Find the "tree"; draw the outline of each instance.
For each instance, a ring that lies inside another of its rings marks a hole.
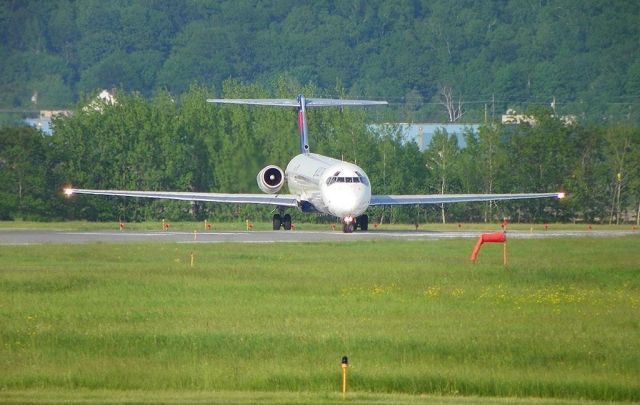
[[[500,176],[500,180],[505,188],[504,192],[550,192],[563,190],[572,170],[575,166],[576,153],[580,144],[574,127],[566,125],[563,121],[553,115],[551,109],[534,109],[528,114],[534,117],[536,123],[530,124],[523,124],[505,127],[505,139],[506,165]],[[516,208],[519,221],[524,220],[532,221],[539,220],[566,220],[570,214],[565,210],[564,206],[555,201],[538,199],[528,201],[514,202],[511,206]]]
[[[626,210],[628,204],[631,200],[631,195],[635,192],[627,193],[630,184],[637,184],[638,168],[637,156],[640,145],[640,133],[639,129],[622,126],[616,127],[608,128],[605,134],[605,146],[610,183],[610,200],[611,198],[609,221],[610,224],[614,222],[619,225],[623,218],[623,214]]]
[[[431,184],[436,188],[441,195],[452,191],[452,186],[457,180],[454,175],[458,170],[457,165],[460,152],[455,134],[449,135],[445,129],[437,129],[434,134],[425,153],[426,157],[426,166],[432,174],[432,179],[437,179],[437,184]],[[441,203],[441,219],[443,224],[446,223],[445,209],[445,205]]]
[[[0,129],[0,219],[7,220],[16,218],[37,219],[46,219],[49,197],[47,187],[48,160],[47,155],[46,140],[43,133],[32,128],[19,127]]]

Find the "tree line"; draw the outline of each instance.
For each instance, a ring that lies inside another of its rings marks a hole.
[[[439,0],[316,0],[308,3],[293,0],[113,1],[91,0],[5,0],[0,3],[0,109],[63,109],[99,89],[117,88],[139,92],[148,97],[166,90],[176,95],[184,93],[195,80],[220,89],[227,78],[264,83],[284,73],[302,83],[312,82],[328,90],[339,81],[354,98],[383,98],[391,101],[398,120],[442,122],[447,118],[480,123],[486,115],[504,112],[508,108],[523,110],[534,105],[549,105],[553,100],[559,114],[572,114],[586,121],[639,123],[640,115],[640,53],[638,49],[640,1],[561,0],[459,1]],[[440,105],[449,96],[464,103],[464,110],[455,118]]]
[[[193,191],[198,192],[259,193],[254,177],[267,163],[284,167],[299,150],[294,110],[239,106],[219,106],[204,102],[216,94],[215,89],[195,84],[177,98],[165,90],[149,98],[137,93],[117,91],[115,102],[95,101],[80,103],[71,115],[53,119],[54,135],[48,136],[33,128],[11,127],[0,129],[0,219],[28,219],[45,220],[68,219],[140,221],[166,219],[176,220],[207,219],[214,221],[270,220],[270,210],[263,207],[111,197],[77,196],[67,200],[61,193],[66,184],[82,188]],[[374,207],[369,213],[372,220],[389,222],[496,221],[509,216],[513,222],[583,221],[590,223],[621,223],[635,220],[640,209],[640,128],[632,126],[600,126],[564,123],[551,109],[541,108],[529,111],[536,124],[504,125],[492,122],[464,133],[465,147],[460,147],[456,136],[439,129],[424,152],[414,142],[407,141],[399,125],[385,124],[384,113],[373,115],[356,108],[309,110],[308,117],[311,151],[358,163],[370,177],[373,194],[505,193],[566,191],[567,197],[563,202],[549,199],[514,202],[450,204],[444,206]],[[269,87],[226,80],[219,96],[230,98],[290,98],[299,92],[311,97],[327,94],[313,85],[300,86],[282,77]],[[300,221],[328,221],[334,219],[296,214]],[[327,93],[344,95],[346,90],[337,87]]]

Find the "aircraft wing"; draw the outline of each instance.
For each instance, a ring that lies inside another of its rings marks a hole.
[[[435,204],[461,202],[471,202],[488,201],[509,200],[543,198],[555,198],[560,199],[564,198],[564,193],[522,193],[520,194],[442,194],[420,195],[372,195],[370,202],[370,206],[387,205],[402,205],[425,204]]]
[[[298,200],[294,195],[284,194],[238,194],[216,193],[180,192],[148,191],[101,190],[65,188],[64,193],[69,196],[76,194],[107,195],[110,196],[135,197],[191,201],[198,201],[228,203],[269,205],[287,207],[298,207]]]

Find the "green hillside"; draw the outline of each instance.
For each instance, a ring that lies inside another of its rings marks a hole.
[[[220,89],[223,81],[230,78],[266,84],[283,74],[300,84],[312,83],[322,89],[334,89],[339,82],[350,96],[381,98],[391,101],[398,120],[448,121],[448,115],[442,104],[442,89],[451,88],[454,101],[464,101],[463,122],[479,122],[487,115],[503,113],[508,107],[522,111],[534,105],[549,105],[554,99],[557,112],[596,122],[638,121],[640,101],[640,3],[633,1],[548,1],[544,0],[484,1],[345,1],[323,0],[304,2],[289,0],[267,1],[230,0],[212,1],[146,1],[56,0],[52,1],[8,0],[0,2],[0,110],[68,108],[100,88],[116,88],[151,96],[161,89],[180,95],[195,82]]]

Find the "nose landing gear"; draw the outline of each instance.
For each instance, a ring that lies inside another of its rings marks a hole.
[[[343,233],[351,233],[355,231],[359,227],[363,232],[368,230],[368,215],[363,215],[356,218],[350,216],[343,218]]]

